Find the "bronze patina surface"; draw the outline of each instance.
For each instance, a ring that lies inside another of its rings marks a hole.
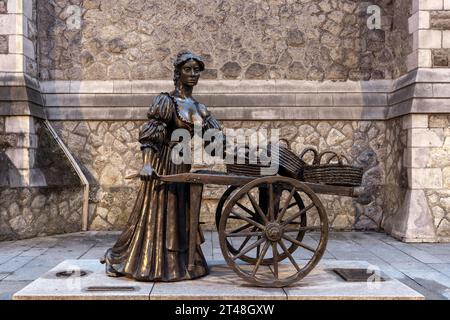
[[[200,230],[189,240],[188,216],[198,216],[200,208],[199,197],[190,197],[191,191],[201,195],[202,185],[193,186],[185,183],[165,183],[153,178],[157,175],[171,175],[190,172],[190,164],[175,164],[170,160],[173,144],[169,143],[173,131],[182,128],[192,133],[195,125],[200,125],[205,129],[220,129],[220,125],[203,104],[199,103],[192,95],[194,89],[204,68],[203,60],[198,56],[190,52],[180,52],[174,61],[174,79],[175,89],[169,93],[162,93],[155,98],[148,112],[148,121],[141,129],[139,140],[143,154],[143,167],[140,173],[142,181],[135,205],[126,227],[114,247],[107,251],[103,260],[106,264],[107,273],[112,276],[126,276],[141,281],[177,281],[198,278],[208,274],[208,267],[200,247],[203,237]],[[193,258],[192,266],[188,268],[189,255]]]
[[[170,93],[163,93],[156,97],[148,113],[149,121],[142,128],[139,140],[143,154],[144,163],[141,172],[129,178],[140,177],[142,181],[135,205],[126,228],[113,248],[107,251],[102,261],[106,266],[106,273],[111,276],[126,276],[141,281],[177,281],[194,279],[207,275],[209,270],[200,246],[204,240],[199,224],[203,186],[209,184],[230,186],[219,202],[216,212],[216,221],[222,253],[229,267],[244,280],[256,286],[271,287],[286,287],[302,279],[312,271],[324,254],[328,238],[328,218],[325,208],[317,194],[325,194],[355,197],[359,196],[359,190],[352,187],[303,182],[299,171],[304,164],[289,166],[302,160],[291,152],[284,152],[277,175],[263,176],[254,176],[208,171],[192,171],[189,164],[173,164],[171,155],[174,144],[170,139],[172,132],[177,129],[186,129],[191,135],[195,134],[194,126],[199,126],[203,130],[221,128],[218,122],[208,111],[206,106],[196,101],[192,94],[204,65],[201,58],[189,52],[182,52],[176,57],[174,76],[175,89]],[[305,237],[307,232],[313,232],[317,235],[313,243]]]

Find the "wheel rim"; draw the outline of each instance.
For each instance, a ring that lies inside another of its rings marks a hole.
[[[325,209],[320,200],[311,189],[301,182],[294,179],[282,177],[265,177],[253,181],[243,187],[231,197],[223,211],[219,227],[219,239],[223,255],[228,264],[241,278],[257,286],[272,287],[282,287],[287,286],[305,277],[319,262],[325,251],[328,234],[328,221]],[[308,203],[303,210],[288,215],[286,207],[289,205],[289,201],[279,206],[281,202],[276,200],[274,189],[280,186],[290,188],[290,199],[294,198],[294,193],[301,193],[303,198],[308,199]],[[291,234],[303,230],[303,234],[308,231],[320,231],[320,238],[315,245],[308,244],[303,241],[303,235],[299,241]],[[238,204],[244,197],[248,197],[254,209],[254,216],[258,215],[261,220],[254,219],[238,210]],[[310,213],[318,217],[317,226],[310,226],[298,224],[297,228],[293,228],[291,223],[302,216],[306,216]],[[251,231],[230,232],[230,221],[237,217],[251,225]],[[261,208],[262,200],[258,201],[251,193],[253,189],[263,186],[268,188],[267,207]],[[251,235],[251,240],[247,241],[237,252],[233,252],[227,244],[229,238],[247,237]],[[293,256],[288,244],[294,245],[303,251],[309,251],[310,255],[298,262]],[[247,254],[256,251],[255,261],[246,264],[240,264],[236,262]],[[286,263],[280,264],[283,254],[287,259]]]
[[[226,202],[231,195],[237,188],[237,186],[230,186],[225,192],[222,196],[217,206],[215,215],[215,219],[217,230],[219,230],[220,226],[220,222],[224,206]],[[226,244],[228,249],[232,254],[236,254],[242,250],[241,246],[246,244],[250,239],[246,237],[246,240],[238,246],[234,246],[228,239],[225,239]],[[304,204],[299,194],[295,192],[294,197],[294,202],[290,204],[290,208],[296,205],[299,211],[305,208]],[[256,264],[257,258],[244,255],[238,259],[248,263]],[[306,215],[302,215],[299,222],[296,223],[302,227],[306,227],[307,221]],[[294,238],[299,241],[302,241],[306,231],[300,230]],[[292,243],[288,248],[288,252],[292,254],[298,247],[298,246]],[[288,258],[288,256],[284,251],[279,257],[280,261],[282,261]],[[269,265],[272,261],[272,259],[264,259],[261,263],[263,265]],[[238,232],[251,228],[243,226],[242,230],[238,228],[234,231]]]

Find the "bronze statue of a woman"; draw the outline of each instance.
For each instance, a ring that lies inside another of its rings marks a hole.
[[[220,129],[220,125],[203,104],[196,101],[192,96],[193,88],[197,84],[205,65],[200,57],[190,52],[180,52],[174,63],[174,76],[175,90],[169,93],[162,93],[155,98],[148,112],[148,121],[141,129],[139,140],[143,154],[143,167],[140,173],[142,183],[132,212],[125,229],[114,246],[106,252],[102,262],[106,264],[106,271],[109,276],[126,276],[141,281],[178,281],[198,278],[208,274],[208,267],[200,247],[203,237],[199,233],[195,253],[195,267],[188,270],[188,229],[187,218],[189,214],[190,193],[188,184],[167,184],[154,179],[154,173],[161,175],[188,173],[192,167],[188,164],[174,164],[171,160],[171,152],[174,145],[170,140],[172,131],[182,128],[186,129],[193,134],[194,125],[200,125],[205,129]]]

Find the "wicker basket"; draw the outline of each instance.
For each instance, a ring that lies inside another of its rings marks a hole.
[[[294,178],[298,178],[298,176],[302,174],[303,168],[308,165],[293,152],[287,147],[278,144],[278,148],[272,148],[272,145],[269,145],[270,154],[272,158],[278,159],[277,161],[279,165],[279,173],[284,176],[288,176]],[[286,142],[289,147],[289,144],[286,140]]]
[[[278,168],[278,173],[284,176],[288,176],[294,178],[298,178],[298,176],[302,174],[303,169],[307,164],[294,153],[289,148],[279,144],[277,144],[277,148],[273,148],[273,144],[269,144],[267,148],[267,156],[271,158],[272,164],[275,164]],[[245,164],[235,164],[227,164],[226,167],[228,173],[240,175],[255,176],[261,176],[264,168],[266,169],[270,168],[270,166],[259,164],[249,163],[248,156],[248,150],[246,150]]]
[[[249,154],[249,148],[247,145],[245,148],[244,162],[246,163],[241,164],[237,163],[237,159],[236,155],[238,150],[235,150],[235,158],[233,164],[226,164],[226,169],[228,173],[235,175],[239,175],[259,177],[265,175],[263,170],[269,168],[269,166],[262,164],[258,161],[255,163],[251,163],[249,159],[250,159]]]
[[[320,154],[313,148],[309,148],[304,150],[300,157],[303,158],[307,152],[314,152],[314,159],[313,164],[305,167],[302,174],[299,178],[305,182],[318,183],[341,186],[360,186],[362,182],[363,170],[364,169],[348,165],[344,165],[342,160],[345,159],[347,163],[349,163],[348,159],[344,156],[331,151],[327,151]],[[321,163],[323,158],[327,154],[333,155],[323,164]],[[332,159],[337,159],[337,163],[331,163]]]

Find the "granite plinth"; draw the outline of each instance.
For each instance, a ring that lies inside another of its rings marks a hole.
[[[112,278],[105,275],[103,266],[96,260],[67,260],[62,263],[14,295],[13,300],[91,300],[95,299],[158,300],[322,300],[389,300],[393,299],[408,300],[423,300],[423,296],[399,281],[387,276],[381,270],[380,274],[386,281],[377,281],[376,277],[369,282],[347,282],[334,272],[333,268],[366,268],[370,270],[375,268],[364,261],[337,261],[323,260],[310,274],[297,284],[284,288],[263,288],[253,287],[242,280],[223,262],[210,263],[211,267],[211,274],[206,277],[192,281],[187,281],[171,283],[158,283],[138,282],[125,278]],[[64,278],[56,275],[63,271],[73,271],[73,275]],[[280,273],[287,272],[287,265],[280,265]],[[80,276],[80,270],[87,272],[84,276]]]

